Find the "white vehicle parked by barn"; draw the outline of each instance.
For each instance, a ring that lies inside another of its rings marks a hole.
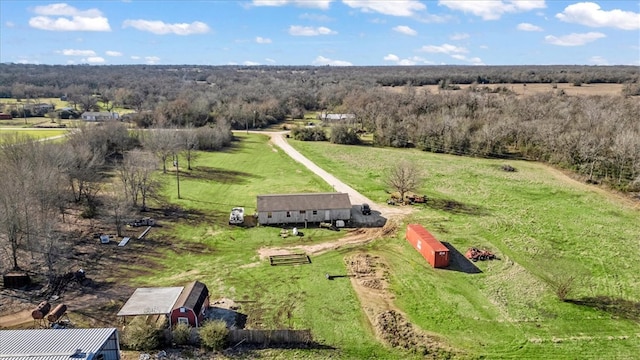
[[[229,220],[229,224],[232,225],[236,225],[243,224],[244,222],[244,208],[242,207],[234,207],[231,212]]]

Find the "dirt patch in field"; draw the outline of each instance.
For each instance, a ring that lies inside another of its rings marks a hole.
[[[429,358],[450,358],[454,352],[444,341],[435,335],[429,334],[410,323],[407,318],[393,303],[393,297],[387,290],[388,267],[381,257],[359,252],[344,259],[351,278],[351,283],[366,314],[375,331],[376,335],[381,341],[389,346],[402,349]]]
[[[395,220],[389,220],[383,228],[359,228],[348,231],[347,235],[339,240],[307,245],[298,245],[285,247],[260,248],[258,252],[261,260],[274,255],[286,255],[296,253],[304,253],[308,255],[318,255],[329,251],[351,246],[355,246],[367,243],[375,239],[389,235],[397,230],[397,224]]]

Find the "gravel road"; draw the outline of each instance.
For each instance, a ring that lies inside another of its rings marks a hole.
[[[272,143],[282,149],[288,155],[295,160],[303,165],[311,171],[319,176],[329,184],[333,186],[336,192],[348,193],[352,205],[359,205],[363,203],[369,203],[374,213],[379,212],[381,217],[388,218],[398,216],[405,215],[411,212],[411,208],[407,207],[394,207],[381,205],[377,204],[351,187],[341,181],[328,172],[321,168],[296,150],[286,141],[285,136],[288,132],[256,132],[256,133],[270,136]]]

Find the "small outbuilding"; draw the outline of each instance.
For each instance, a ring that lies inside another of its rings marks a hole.
[[[168,317],[185,287],[157,287],[155,288],[137,288],[117,314],[124,324],[128,318],[140,316],[150,316],[155,315]]]
[[[115,360],[121,360],[118,332],[116,328],[90,328],[86,329],[40,329],[18,330],[0,330],[0,359],[5,360]]]
[[[258,222],[260,225],[279,224],[297,224],[310,222],[314,223],[325,222],[332,222],[338,220],[342,220],[347,221],[351,219],[351,203],[347,193],[332,192],[328,193],[313,193],[257,195],[257,212]]]
[[[198,281],[195,281],[185,286],[174,305],[170,315],[170,321],[171,327],[183,323],[187,324],[195,328],[200,326],[204,320],[206,311],[209,307],[209,293],[206,285]]]
[[[81,119],[87,121],[97,121],[95,122],[104,121],[115,120],[119,119],[119,114],[114,112],[85,112],[81,114]]]

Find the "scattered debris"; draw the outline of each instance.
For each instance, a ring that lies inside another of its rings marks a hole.
[[[145,218],[135,220],[129,223],[128,222],[128,226],[134,227],[149,226],[155,226],[156,223],[154,219],[149,217],[145,217]]]
[[[481,250],[477,248],[473,247],[472,247],[467,250],[467,251],[465,255],[467,258],[475,262],[479,260],[483,261],[486,260],[492,260],[497,259],[496,255],[493,253],[487,250]]]

